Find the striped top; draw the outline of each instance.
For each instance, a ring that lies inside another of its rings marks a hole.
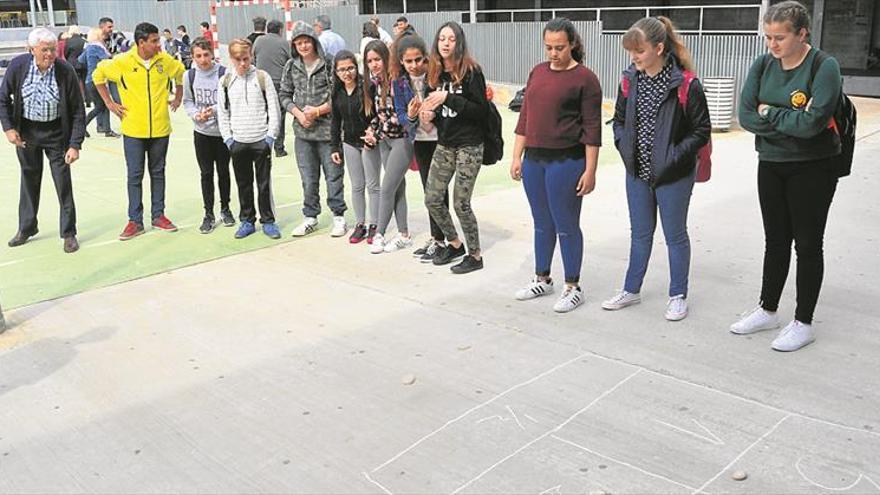
[[[55,76],[54,64],[44,73],[39,70],[34,59],[22,86],[23,117],[28,120],[40,122],[50,122],[59,118],[58,110],[60,99],[59,88]]]
[[[217,96],[218,124],[224,142],[231,138],[240,143],[252,143],[263,141],[266,137],[275,138],[279,133],[281,116],[278,104],[278,97],[270,76],[252,66],[244,76],[239,75],[234,71],[227,72],[219,79]],[[265,85],[265,96],[259,81],[262,76]],[[224,81],[228,81],[228,86],[224,89]],[[228,92],[228,109],[226,100]]]

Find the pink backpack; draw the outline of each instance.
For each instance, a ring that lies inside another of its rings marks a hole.
[[[698,150],[697,159],[697,167],[696,182],[707,182],[711,177],[712,162],[711,158],[712,150],[712,139],[710,132],[709,140],[706,145]],[[686,113],[689,89],[690,83],[697,77],[693,72],[684,70],[683,73],[684,80],[678,89],[678,100],[683,109]],[[621,79],[621,88],[624,97],[628,99],[630,82],[626,76]]]

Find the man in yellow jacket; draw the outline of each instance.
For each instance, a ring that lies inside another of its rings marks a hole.
[[[136,26],[134,33],[136,48],[100,63],[92,74],[95,87],[109,109],[121,119],[124,151],[127,166],[128,222],[118,239],[127,240],[144,233],[142,193],[142,184],[146,162],[149,171],[151,188],[151,218],[153,227],[173,233],[178,228],[164,215],[165,163],[171,129],[169,109],[176,111],[182,100],[184,67],[182,63],[161,50],[158,27],[149,23],[141,23]],[[119,90],[121,103],[113,102],[107,87],[107,81],[115,82]],[[169,102],[169,88],[174,80],[175,98]]]

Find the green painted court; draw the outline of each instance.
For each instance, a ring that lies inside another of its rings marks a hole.
[[[198,170],[192,143],[192,125],[182,110],[172,115],[174,129],[169,147],[166,172],[166,215],[181,228],[175,233],[147,230],[146,234],[126,242],[116,240],[127,220],[126,173],[121,140],[95,136],[86,140],[80,160],[72,166],[80,251],[69,255],[62,252],[58,229],[58,205],[48,166],[45,166],[39,217],[39,234],[23,246],[12,249],[5,242],[16,233],[19,189],[19,165],[12,145],[0,146],[0,207],[4,213],[0,218],[0,299],[4,308],[13,308],[142,277],[230,255],[268,247],[283,242],[296,242],[289,233],[301,219],[302,188],[293,152],[291,131],[287,138],[288,157],[273,160],[273,192],[278,222],[285,237],[275,242],[259,232],[243,240],[233,239],[234,229],[219,227],[209,235],[199,234],[198,227],[203,215]],[[509,179],[507,166],[517,114],[500,107],[505,127],[506,153],[504,163],[484,168],[479,179],[477,194],[483,194],[503,188],[518,187]],[[416,172],[407,175],[410,218],[425,214],[422,189]],[[619,161],[610,139],[610,128],[606,127],[605,142],[599,164]],[[322,231],[314,235],[327,235],[330,216],[325,204],[322,184]],[[149,212],[149,179],[144,177],[145,211]],[[237,192],[233,177],[232,194],[233,213],[238,214]],[[346,214],[350,224],[353,220],[350,209]],[[113,126],[117,131],[120,127],[114,116]],[[348,178],[346,173],[346,198],[348,202]],[[93,121],[89,130],[97,136]],[[332,242],[348,242],[346,237]]]

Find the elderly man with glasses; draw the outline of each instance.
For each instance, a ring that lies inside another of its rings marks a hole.
[[[85,133],[85,111],[77,75],[72,66],[56,58],[56,36],[46,28],[36,28],[28,34],[29,53],[18,56],[11,61],[0,89],[0,120],[8,141],[15,146],[21,169],[21,180],[18,233],[7,243],[11,247],[21,246],[38,233],[37,214],[39,205],[44,155],[48,160],[60,204],[60,234],[63,239],[63,250],[70,254],[80,248],[76,238],[76,216],[70,167],[78,158]]]

